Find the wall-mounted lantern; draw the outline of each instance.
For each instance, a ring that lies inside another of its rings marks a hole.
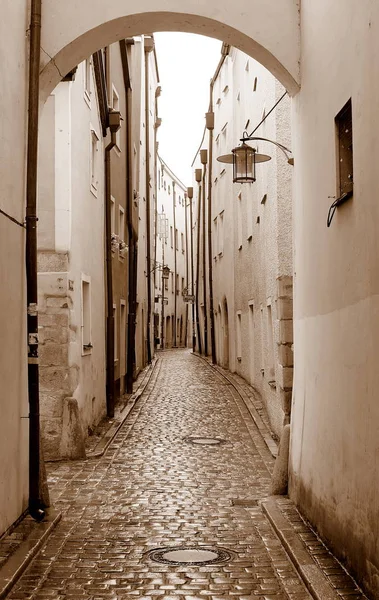
[[[169,279],[170,272],[171,272],[169,267],[166,265],[164,265],[162,271],[162,278],[165,279]]]

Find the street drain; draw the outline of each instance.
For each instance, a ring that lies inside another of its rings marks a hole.
[[[196,445],[206,445],[213,446],[220,445],[227,442],[226,441],[226,440],[218,438],[208,437],[196,437],[190,436],[183,439],[188,443],[190,443]]]
[[[222,548],[199,546],[181,546],[177,547],[165,547],[156,549],[149,552],[149,558],[155,562],[176,566],[185,565],[223,564],[233,559],[235,555],[230,551]]]

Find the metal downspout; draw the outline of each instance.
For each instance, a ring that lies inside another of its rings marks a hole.
[[[188,226],[187,207],[188,209],[187,200],[187,193],[184,194],[185,210],[185,251],[186,273],[186,279],[185,288],[187,296],[189,292],[188,288],[189,286],[189,264],[188,241]],[[189,312],[188,301],[186,304],[186,309],[185,314],[186,312],[185,325],[185,333],[184,337],[185,343],[185,347],[187,347],[188,339],[187,341],[188,331],[188,316]]]
[[[175,181],[172,182],[173,192],[173,216],[174,238],[174,312],[173,335],[173,347],[177,347],[177,291],[178,293],[177,286],[177,247],[176,224],[176,196]]]
[[[114,367],[114,326],[113,303],[113,285],[111,231],[111,173],[110,152],[116,144],[116,133],[112,133],[110,142],[105,149],[105,240],[106,268],[107,309],[106,349],[106,395],[107,415],[110,419],[114,417],[115,396]]]
[[[196,178],[198,182],[198,200],[197,223],[197,251],[196,258],[197,256],[196,265],[196,292],[195,296],[196,308],[196,319],[197,341],[197,347],[199,354],[202,354],[201,334],[200,330],[199,309],[199,296],[200,254],[200,245],[201,223],[201,197],[202,193],[201,186],[201,169],[196,169],[199,173],[200,177],[200,181]]]
[[[41,0],[31,0],[30,36],[29,81],[28,117],[27,163],[26,198],[26,272],[27,306],[28,362],[29,429],[29,513],[37,521],[44,519],[45,513],[43,509],[47,505],[42,501],[41,478],[40,416],[39,381],[38,336],[38,292],[37,269],[37,180],[38,156],[39,91],[40,50],[41,28]]]
[[[194,273],[193,250],[193,206],[192,202],[193,198],[193,188],[189,188],[188,197],[189,195],[190,205],[190,242],[191,264],[191,295],[194,296]],[[196,303],[192,302],[192,346],[193,352],[195,352],[196,346],[195,318],[195,304]]]
[[[202,213],[203,227],[202,250],[203,268],[202,272],[203,282],[203,294],[204,316],[204,355],[207,356],[208,354],[208,325],[207,302],[207,294],[206,261],[206,188],[206,170],[207,170],[205,157],[207,151],[201,151],[204,157],[202,161],[203,163],[203,173],[202,184],[203,200]]]
[[[150,203],[151,199],[150,194],[150,140],[149,136],[150,130],[149,101],[149,74],[148,53],[153,50],[153,46],[147,46],[145,42],[145,167],[146,189],[146,259],[147,265],[146,269],[147,283],[147,360],[150,365],[152,359],[151,344],[151,314],[152,310],[151,287],[151,273],[152,269],[151,264],[151,210]]]

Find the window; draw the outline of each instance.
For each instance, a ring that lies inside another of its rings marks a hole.
[[[92,62],[92,58],[90,57],[84,61],[84,98],[89,107],[90,107],[92,89],[91,91],[91,74]]]
[[[253,302],[249,302],[249,331],[250,337],[249,341],[250,365],[250,382],[252,386],[255,381],[255,333],[254,310],[254,306]]]
[[[91,281],[89,277],[82,275],[82,290],[81,288],[82,302],[81,327],[82,335],[82,355],[86,355],[91,353],[92,349],[91,334]]]
[[[237,358],[238,361],[241,361],[242,353],[242,326],[241,322],[242,320],[242,316],[241,311],[237,311],[237,328],[236,332]]]
[[[170,226],[170,236],[171,248],[173,248],[173,228],[174,227]]]
[[[352,104],[350,99],[338,114],[335,119],[337,139],[338,165],[338,195],[348,194],[351,195],[353,191],[353,144],[352,121]]]
[[[113,110],[118,111],[120,110],[119,94],[113,84],[112,86],[112,106]],[[121,151],[121,130],[119,129],[116,134],[116,146],[119,151]]]
[[[267,369],[268,383],[273,382],[275,378],[274,357],[273,332],[272,309],[270,304],[267,307]]]
[[[116,362],[118,359],[118,337],[117,332],[118,334],[117,321],[117,309],[116,304],[113,304],[113,309],[114,329],[114,361]]]
[[[176,295],[179,295],[179,276],[177,273],[176,278]]]
[[[125,212],[123,207],[119,205],[119,228],[118,232],[120,240],[120,241],[124,241],[125,235]]]
[[[170,280],[166,279],[164,281],[164,286],[165,290],[168,290],[168,281]]]
[[[171,271],[171,285],[172,293],[174,293],[174,275]]]
[[[91,127],[91,143],[90,166],[90,187],[93,194],[97,197],[98,187],[98,160],[99,142],[99,138],[95,130]]]
[[[179,249],[178,242],[178,229],[175,229],[175,249],[177,250]]]
[[[184,255],[185,250],[184,245],[184,235],[185,234],[181,233],[181,250]]]
[[[185,281],[183,276],[181,279],[181,289],[182,293],[184,292],[185,288]]]
[[[219,250],[219,237],[218,224],[218,220],[216,216],[214,219],[214,233],[213,238],[214,242],[213,244],[214,248],[214,252],[213,254],[215,259],[217,257]]]
[[[111,233],[115,234],[116,233],[115,226],[115,199],[112,195],[111,198]]]
[[[218,237],[218,252],[221,257],[223,255],[224,241],[224,212],[221,212],[219,216]]]
[[[242,196],[241,191],[238,195],[237,208],[237,242],[239,251],[242,247]]]
[[[126,369],[126,304],[125,300],[121,299],[120,302],[120,376],[126,373]]]

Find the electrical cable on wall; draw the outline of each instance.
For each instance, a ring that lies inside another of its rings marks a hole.
[[[25,224],[18,221],[18,220],[11,216],[7,213],[1,209],[0,210],[0,214],[1,214],[7,218],[11,221],[23,228],[24,228],[25,230],[26,226]]]

